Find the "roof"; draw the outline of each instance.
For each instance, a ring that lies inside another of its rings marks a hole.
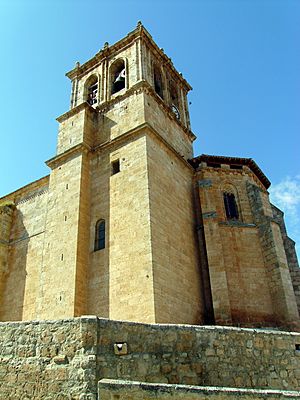
[[[252,158],[247,158],[233,157],[223,156],[209,155],[203,154],[188,161],[196,170],[198,168],[201,162],[205,162],[223,164],[239,165],[243,165],[248,166],[253,173],[254,173],[264,186],[267,190],[270,186],[272,184],[256,163]]]

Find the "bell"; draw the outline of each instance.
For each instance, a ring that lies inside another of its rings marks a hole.
[[[115,80],[115,83],[120,81],[124,81],[125,79],[125,68],[121,70],[121,71]]]

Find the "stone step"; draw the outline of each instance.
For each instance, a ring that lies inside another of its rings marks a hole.
[[[300,399],[300,391],[292,391],[265,389],[232,388],[226,387],[208,387],[173,384],[151,383],[133,381],[106,379],[101,379],[98,384],[98,391],[99,399],[104,400],[113,400],[117,399],[128,400],[149,400],[156,399],[167,400],[171,399],[198,400],[233,400],[237,399],[254,400],[267,400]]]

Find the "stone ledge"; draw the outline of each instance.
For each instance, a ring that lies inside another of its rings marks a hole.
[[[240,398],[256,400],[257,399],[293,399],[300,398],[300,391],[290,391],[266,389],[248,389],[242,388],[220,387],[198,386],[174,384],[152,383],[134,381],[107,379],[103,379],[98,382],[98,393],[102,399],[101,393],[108,391],[111,396],[117,391],[122,391],[122,399],[131,398],[133,392],[139,392],[139,399],[143,399],[143,392],[148,400],[149,396],[154,397],[182,397],[187,399],[189,395],[197,395],[197,398],[205,400],[208,397],[225,400]],[[104,400],[110,397],[103,396]]]

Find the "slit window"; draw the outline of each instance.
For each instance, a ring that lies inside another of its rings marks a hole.
[[[116,160],[111,163],[112,169],[112,175],[116,174],[120,172],[120,160],[118,159]]]
[[[105,248],[105,220],[101,219],[102,220],[97,221],[95,228],[95,236],[94,251],[97,251]]]
[[[237,220],[239,217],[238,209],[235,197],[236,196],[232,193],[225,193],[223,194],[224,200],[224,204],[225,208],[226,216],[228,220]]]

